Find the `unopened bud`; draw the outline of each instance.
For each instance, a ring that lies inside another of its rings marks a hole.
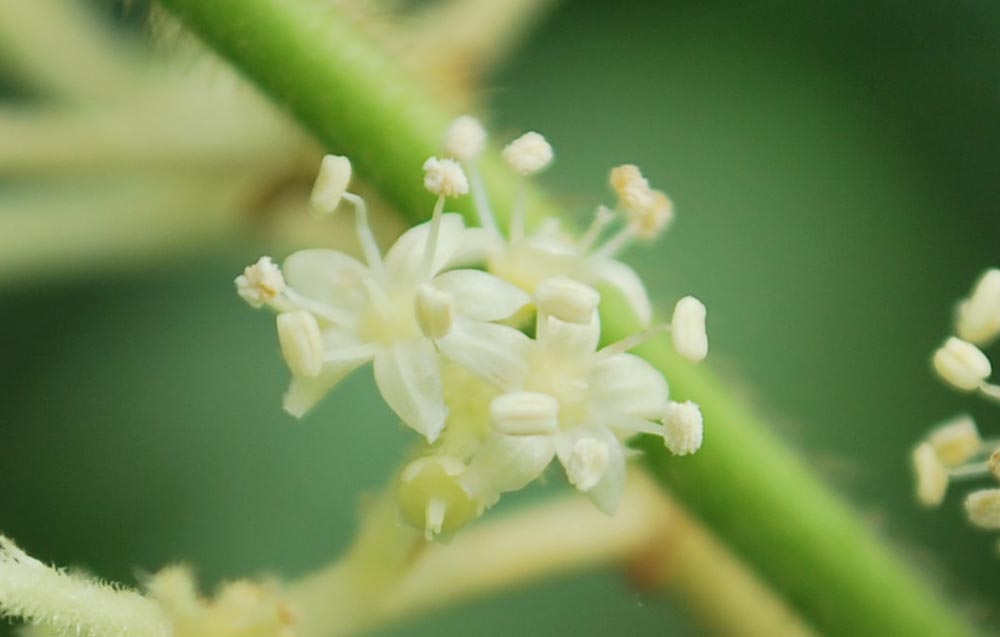
[[[312,314],[306,311],[296,311],[279,314],[277,318],[277,328],[279,341],[283,357],[290,371],[296,376],[315,377],[320,374],[323,362],[323,346],[322,337],[316,320]]]
[[[931,507],[939,505],[945,496],[949,481],[948,471],[929,442],[924,442],[915,448],[912,454],[912,464],[916,480],[916,493],[918,501],[924,506]]]
[[[692,361],[697,362],[703,360],[708,354],[708,341],[705,323],[707,311],[704,305],[696,298],[688,296],[679,300],[675,307],[671,322],[671,333],[675,350],[682,356]]]
[[[454,458],[443,456],[429,456],[410,463],[402,472],[397,492],[397,500],[401,518],[408,524],[424,531],[429,540],[442,534],[450,535],[477,517],[482,511],[482,505],[465,491],[461,484],[461,478],[466,469],[465,464]]]
[[[600,301],[600,294],[589,286],[566,277],[559,276],[545,279],[537,286],[534,295],[534,303],[539,311],[554,317],[564,322],[586,325],[591,323],[596,309]]]
[[[955,337],[950,337],[941,348],[935,352],[932,359],[934,368],[941,378],[956,388],[966,391],[976,390],[991,373],[991,364],[985,355],[974,345]]]
[[[310,196],[310,205],[315,214],[328,214],[333,212],[339,204],[345,193],[351,178],[352,170],[350,162],[346,157],[327,154],[323,159]]]
[[[596,486],[604,476],[609,464],[609,451],[606,444],[594,438],[580,438],[573,446],[565,466],[568,481],[582,492],[587,492]]]
[[[434,194],[445,197],[454,197],[467,194],[469,190],[469,184],[466,176],[460,165],[455,160],[430,157],[423,166],[425,172],[424,185],[427,190]]]
[[[465,115],[454,120],[445,132],[443,145],[446,152],[461,160],[466,161],[478,156],[483,150],[487,134],[479,120],[471,116]]]
[[[512,392],[495,397],[490,404],[491,420],[496,431],[510,435],[542,435],[555,432],[558,428],[558,401],[548,394],[532,392]]]
[[[428,284],[424,284],[419,288],[414,301],[415,305],[414,311],[419,326],[423,334],[428,338],[434,340],[440,339],[450,333],[454,320],[454,301],[451,295]]]
[[[528,132],[509,143],[502,151],[503,160],[516,171],[524,175],[529,175],[545,168],[553,159],[553,151],[551,146],[543,136],[535,132]]]
[[[691,401],[687,401],[683,403],[669,402],[663,419],[664,433],[664,439],[667,447],[674,455],[687,455],[692,454],[699,450],[703,441],[703,418],[699,406]]]
[[[974,421],[969,415],[960,415],[940,425],[932,430],[928,437],[928,441],[934,449],[937,456],[943,464],[949,467],[955,467],[964,463],[982,449],[982,440]]]
[[[983,273],[977,282],[970,297],[960,303],[957,315],[956,327],[958,335],[965,340],[978,345],[984,345],[994,340],[1000,333],[1000,269],[990,269]]]
[[[965,501],[965,506],[969,519],[977,526],[988,529],[1000,529],[1000,489],[987,489],[976,491],[968,495]]]

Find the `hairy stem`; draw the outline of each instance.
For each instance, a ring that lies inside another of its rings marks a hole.
[[[929,637],[972,635],[975,631],[947,606],[925,581],[877,538],[845,503],[827,489],[764,424],[707,371],[693,371],[676,362],[661,342],[643,350],[654,365],[666,372],[679,393],[701,402],[711,429],[709,442],[695,458],[667,462],[655,451],[650,463],[684,501],[740,552],[824,634]],[[435,99],[401,72],[400,68],[329,7],[306,0],[162,0],[169,9],[293,113],[301,123],[330,148],[354,158],[359,170],[414,219],[430,208],[431,196],[421,189],[420,165],[437,150],[439,137],[449,118]],[[494,163],[483,162],[484,176],[501,209],[510,209],[511,178]],[[620,338],[635,327],[610,308],[607,337]],[[541,211],[534,201],[529,207]]]

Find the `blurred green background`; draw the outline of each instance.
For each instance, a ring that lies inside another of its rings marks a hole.
[[[486,84],[483,96],[498,138],[530,128],[547,134],[559,161],[543,180],[582,214],[609,197],[605,173],[614,163],[635,162],[675,199],[679,218],[665,240],[629,254],[664,307],[682,294],[695,293],[709,306],[713,369],[731,379],[731,389],[754,402],[827,480],[849,496],[874,529],[923,566],[971,615],[1000,635],[995,537],[968,527],[956,488],[939,511],[924,512],[914,504],[907,452],[929,426],[962,410],[975,414],[986,436],[1000,429],[1000,411],[948,390],[929,373],[929,353],[948,332],[952,305],[1000,255],[1000,6],[993,2],[736,2],[688,1],[622,3],[568,2],[560,5]],[[267,244],[258,234],[246,233],[144,267],[0,286],[0,528],[35,556],[60,564],[85,565],[99,575],[127,582],[174,559],[192,562],[206,582],[262,571],[299,574],[335,555],[349,539],[360,492],[377,487],[411,439],[375,397],[368,372],[355,375],[306,420],[296,423],[279,409],[286,378],[269,315],[248,310],[233,293],[231,278]],[[699,635],[683,609],[633,590],[614,572],[595,572],[534,586],[432,616],[383,634]],[[0,173],[0,216],[15,186]]]

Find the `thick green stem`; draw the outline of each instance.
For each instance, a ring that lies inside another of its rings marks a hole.
[[[707,445],[694,459],[666,460],[660,450],[650,450],[650,463],[682,499],[800,609],[810,623],[826,635],[858,636],[957,637],[975,633],[913,570],[878,539],[845,503],[830,492],[764,424],[711,374],[677,362],[661,342],[644,349],[651,362],[667,373],[678,393],[701,402],[710,429]],[[304,126],[332,149],[351,156],[359,170],[415,221],[430,213],[433,197],[422,189],[420,167],[426,157],[437,152],[439,137],[450,117],[438,104],[333,9],[308,0],[163,0],[165,5],[277,100],[287,106]],[[484,162],[483,171],[500,210],[509,209],[511,179],[494,163]],[[609,339],[626,334],[635,327],[612,310],[606,328]]]

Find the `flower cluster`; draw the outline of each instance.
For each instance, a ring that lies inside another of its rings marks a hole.
[[[667,383],[659,371],[628,351],[662,329],[670,331],[678,353],[694,362],[706,357],[705,306],[691,296],[680,300],[669,325],[653,325],[650,300],[639,276],[615,256],[633,240],[655,240],[672,219],[672,206],[665,194],[652,188],[635,165],[613,168],[610,181],[618,201],[614,210],[601,206],[589,228],[577,239],[562,231],[554,218],[545,220],[528,232],[524,191],[526,177],[545,168],[553,159],[553,149],[539,133],[527,133],[505,146],[502,156],[521,182],[507,232],[501,232],[476,165],[487,135],[477,120],[462,116],[445,132],[444,149],[451,158],[429,158],[424,165],[424,187],[436,197],[430,221],[409,230],[383,255],[373,238],[363,199],[348,190],[352,166],[344,157],[325,157],[310,200],[315,213],[326,214],[349,205],[354,210],[364,263],[334,250],[304,250],[291,255],[280,268],[264,256],[235,280],[238,294],[252,306],[276,310],[278,339],[292,377],[283,408],[301,417],[350,372],[371,361],[378,390],[398,418],[425,438],[424,449],[401,471],[397,492],[401,518],[431,536],[448,536],[494,504],[503,493],[524,488],[558,458],[570,483],[608,514],[615,512],[625,486],[626,439],[640,432],[661,436],[673,454],[697,452],[702,443],[702,418],[697,404],[670,402]],[[600,348],[599,289],[614,289],[646,329],[633,337]],[[445,212],[446,200],[472,193],[481,227],[467,227],[459,214]]]
[[[954,388],[964,392],[975,392],[991,400],[1000,400],[1000,386],[988,382],[993,370],[990,361],[981,348],[992,344],[1000,335],[1000,269],[990,269],[985,272],[976,283],[969,297],[958,304],[955,319],[955,335],[949,337],[932,355],[932,364],[939,377]],[[916,477],[916,493],[919,501],[927,507],[937,506],[944,500],[950,481],[990,477],[1000,481],[1000,440],[983,440],[973,419],[967,415],[959,415],[935,427],[913,451],[912,461]],[[966,512],[973,523],[985,529],[1000,529],[1000,487],[973,491],[965,500]]]

